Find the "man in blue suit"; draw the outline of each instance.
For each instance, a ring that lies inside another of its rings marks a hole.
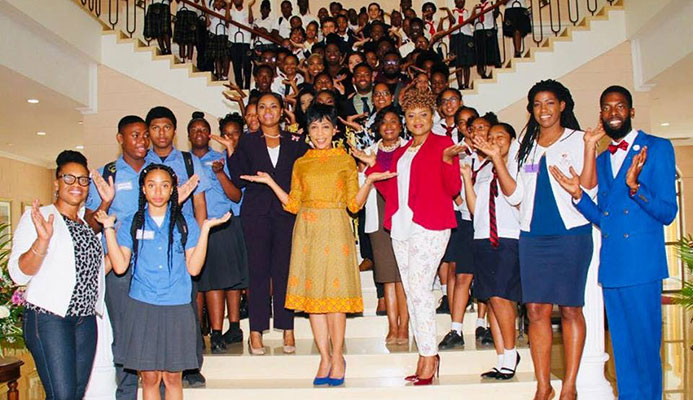
[[[670,141],[635,130],[630,125],[635,113],[630,92],[622,86],[610,86],[600,96],[601,126],[592,134],[609,136],[613,141],[595,161],[599,187],[596,202],[588,196],[583,196],[577,175],[571,170],[572,177],[568,178],[552,166],[551,173],[573,197],[575,205],[585,217],[600,228],[602,235],[599,277],[603,290],[606,309],[614,351],[619,396],[620,400],[660,400],[662,396],[662,374],[660,354],[662,322],[661,307],[662,280],[668,277],[667,261],[665,252],[664,227],[673,221],[677,213],[675,181],[676,177],[674,151]]]

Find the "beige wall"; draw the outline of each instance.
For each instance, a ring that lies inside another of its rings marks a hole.
[[[615,48],[589,62],[580,68],[558,79],[562,83],[570,90],[575,102],[575,113],[583,129],[595,126],[599,111],[598,100],[602,90],[611,85],[621,85],[629,89],[633,94],[636,113],[634,124],[638,129],[649,131],[650,127],[649,94],[645,92],[635,92],[633,87],[630,42],[625,42]],[[528,114],[526,110],[527,102],[526,98],[504,109],[497,111],[500,120],[511,124],[519,133],[527,122]],[[527,90],[534,84],[528,81]],[[494,110],[477,110],[481,113]]]
[[[98,167],[117,158],[119,154],[119,148],[115,138],[118,122],[123,116],[131,114],[138,115],[144,118],[149,109],[158,105],[163,105],[171,109],[178,119],[178,127],[175,142],[177,147],[181,149],[189,149],[186,127],[192,113],[195,109],[181,101],[104,66],[98,66],[98,98],[99,112],[95,114],[85,115],[83,125],[85,141],[85,147],[84,152],[88,159],[91,166]],[[208,118],[214,132],[219,126],[215,120]]]
[[[11,201],[11,219],[13,231],[16,226],[22,214],[22,203],[30,205],[33,199],[38,199],[42,205],[49,204],[53,199],[52,195],[53,171],[47,168],[7,158],[0,157],[0,199]]]
[[[683,200],[681,207],[683,211],[684,221],[684,234],[693,234],[693,211],[693,146],[681,146],[679,147],[675,147],[675,154],[678,168],[681,175]]]

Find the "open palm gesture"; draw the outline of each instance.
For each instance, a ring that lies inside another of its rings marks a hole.
[[[633,190],[637,189],[638,185],[639,176],[647,159],[647,146],[644,146],[640,152],[634,156],[631,165],[628,170],[626,174],[626,184]]]
[[[268,185],[274,181],[272,177],[267,173],[265,172],[259,171],[254,175],[241,175],[240,178],[251,182],[267,184]]]
[[[115,190],[113,176],[110,176],[107,183],[100,173],[94,168],[91,172],[91,177],[94,184],[103,202],[111,204],[110,203],[114,198],[115,194]]]
[[[47,219],[42,215],[39,209],[39,205],[38,200],[34,200],[32,204],[31,215],[32,221],[36,229],[37,235],[40,240],[48,242],[51,238],[54,230],[53,228],[54,216],[53,214],[49,215]]]
[[[552,165],[549,168],[550,173],[563,189],[567,191],[575,200],[579,200],[582,195],[582,190],[580,186],[580,178],[572,166],[570,168],[570,172],[571,176],[569,177],[563,174],[558,167]]]
[[[355,157],[370,167],[374,166],[376,163],[376,155],[367,153],[357,148],[350,143],[348,144],[351,149],[351,155]]]

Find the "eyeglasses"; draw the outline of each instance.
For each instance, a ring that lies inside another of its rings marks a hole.
[[[450,103],[456,103],[460,101],[455,97],[451,97],[449,98],[444,98],[440,100],[441,105],[447,104]]]
[[[91,178],[87,176],[80,176],[78,177],[71,174],[62,174],[58,176],[61,178],[65,184],[70,185],[74,184],[77,180],[77,183],[81,186],[85,187],[89,186],[90,182],[91,182]]]
[[[398,65],[399,63],[399,61],[397,60],[388,60],[384,61],[384,64],[387,65]]]
[[[376,91],[378,92],[373,92],[373,97],[386,97],[391,96],[391,93],[388,91]]]

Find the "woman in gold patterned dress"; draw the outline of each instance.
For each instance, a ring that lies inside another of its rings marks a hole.
[[[359,189],[355,160],[340,148],[332,148],[332,139],[337,121],[335,107],[324,105],[313,105],[308,109],[307,118],[308,132],[313,148],[294,163],[291,188],[289,195],[266,173],[260,172],[252,176],[241,176],[246,180],[267,184],[275,192],[287,211],[297,214],[292,240],[292,249],[285,307],[310,314],[311,327],[321,359],[313,384],[336,386],[343,385],[346,365],[342,352],[345,331],[346,313],[363,312],[363,305],[355,245],[347,209],[355,214],[364,204],[373,182],[394,177],[396,173],[386,172],[370,175],[363,186]]]

